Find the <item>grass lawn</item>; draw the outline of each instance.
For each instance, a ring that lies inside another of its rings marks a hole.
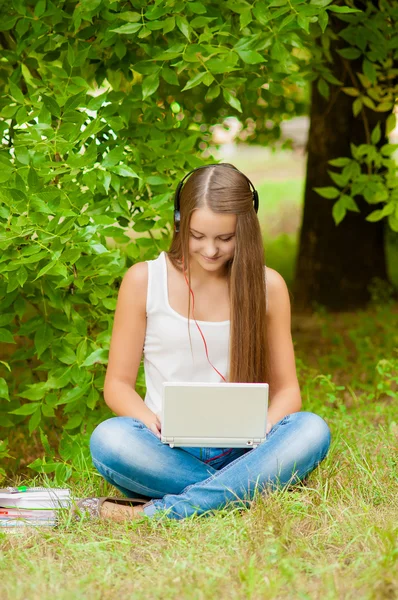
[[[332,431],[332,446],[327,458],[303,485],[268,496],[257,495],[250,509],[223,510],[213,515],[180,521],[144,519],[124,524],[80,522],[71,524],[66,514],[56,530],[0,535],[0,600],[109,600],[114,598],[200,600],[227,599],[378,600],[398,598],[398,416],[396,407],[398,384],[398,305],[389,304],[354,313],[330,315],[321,309],[311,317],[293,316],[292,325],[304,410],[314,411],[326,419]],[[295,161],[289,157],[291,168],[286,168],[286,157],[268,157],[265,168],[261,158],[242,156],[242,164],[234,158],[230,161],[253,178],[260,195],[260,219],[262,224],[268,265],[280,271],[290,285],[293,279],[304,179]],[[74,477],[69,483],[75,497],[116,494],[82,458],[74,466]],[[389,251],[390,270],[398,286],[398,247],[391,244]],[[14,484],[31,483],[18,479]]]
[[[396,346],[397,306],[391,305],[353,314],[331,315],[320,312],[311,317],[292,320],[299,376],[302,387],[304,409],[316,412],[325,418],[331,427],[333,440],[329,456],[310,477],[306,485],[255,498],[250,509],[222,511],[213,515],[180,521],[143,519],[125,524],[101,523],[70,523],[67,516],[56,530],[19,534],[0,534],[0,596],[2,600],[68,600],[104,600],[116,598],[209,599],[363,599],[376,600],[397,598],[398,592],[398,503],[397,498],[398,468],[397,459],[398,425],[396,402],[398,384]],[[75,496],[115,493],[88,464],[77,470],[70,484]]]

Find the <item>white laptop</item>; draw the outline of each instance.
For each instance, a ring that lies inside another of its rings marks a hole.
[[[163,403],[161,419],[161,441],[171,447],[176,446],[196,447],[237,448],[255,447],[262,443],[265,439],[268,403],[268,384],[258,383],[212,383],[164,382],[163,387]]]

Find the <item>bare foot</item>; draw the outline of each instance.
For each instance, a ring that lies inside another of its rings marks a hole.
[[[121,522],[131,520],[135,518],[142,516],[143,510],[142,506],[134,506],[121,505],[107,501],[106,501],[101,505],[100,515],[101,519],[108,520],[112,520],[117,522]]]

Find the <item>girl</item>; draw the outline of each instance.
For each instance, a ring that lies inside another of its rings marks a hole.
[[[119,292],[104,388],[105,401],[117,416],[101,423],[92,434],[90,446],[94,464],[103,477],[130,499],[92,498],[78,502],[78,507],[92,516],[117,520],[165,515],[173,520],[222,508],[232,502],[248,504],[257,490],[266,491],[302,480],[325,458],[330,444],[330,433],[327,424],[317,415],[300,411],[301,401],[290,329],[290,304],[288,290],[283,279],[275,270],[264,267],[262,238],[257,214],[258,196],[247,177],[230,164],[223,163],[198,168],[187,174],[178,186],[175,199],[175,229],[170,249],[154,260],[135,264],[126,273]],[[161,424],[160,420],[162,383],[166,381],[198,381],[219,382],[223,380],[234,382],[269,382],[270,399],[266,442],[255,448],[171,448],[160,441]],[[147,390],[144,403],[135,390],[136,378],[143,352]],[[206,341],[205,347],[199,327]]]

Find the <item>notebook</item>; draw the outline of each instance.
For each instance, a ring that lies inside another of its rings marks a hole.
[[[57,523],[58,514],[60,509],[69,507],[71,502],[70,489],[53,488],[22,487],[0,489],[0,530],[5,531],[11,528],[18,528],[26,526],[33,526],[37,527],[46,526],[54,527]]]
[[[163,383],[163,401],[161,417],[161,441],[171,446],[233,448],[245,448],[256,447],[265,440],[267,419],[268,401],[268,384],[262,383],[218,383],[167,382]]]

